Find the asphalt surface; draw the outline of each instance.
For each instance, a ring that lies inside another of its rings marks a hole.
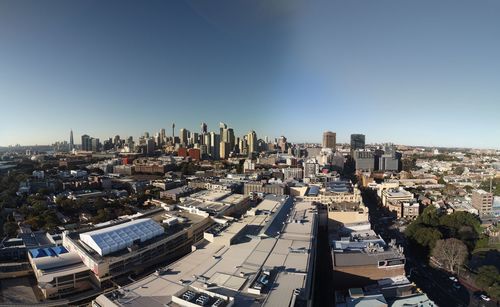
[[[328,233],[327,212],[325,206],[321,205],[318,205],[318,215],[320,219],[317,240],[317,249],[314,286],[314,302],[313,306],[317,307],[330,306],[334,306],[333,278],[332,279],[333,266],[328,239]]]
[[[383,208],[378,197],[374,196],[372,191],[363,191],[363,200],[365,204],[369,209],[370,220],[372,224],[372,228],[378,233],[387,241],[394,239],[405,248],[406,264],[405,268],[407,277],[431,299],[440,306],[448,306],[452,307],[467,306],[482,306],[487,307],[500,306],[492,300],[488,302],[476,297],[474,294],[475,290],[469,285],[465,285],[459,280],[459,288],[455,288],[449,274],[445,272],[431,267],[426,264],[426,261],[418,256],[419,251],[412,251],[405,237],[399,230],[394,220],[390,218],[392,214]]]

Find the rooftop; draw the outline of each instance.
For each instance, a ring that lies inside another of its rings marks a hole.
[[[159,224],[148,218],[143,219],[139,219],[105,228],[87,232],[80,234],[80,240],[90,247],[100,255],[103,256],[126,248],[132,245],[137,241],[143,242],[164,233],[164,228]]]
[[[360,209],[363,210],[361,204],[358,202],[336,202],[329,205],[329,211],[359,211]]]
[[[386,192],[389,197],[412,197],[412,193],[403,189],[390,189]]]
[[[490,193],[484,190],[480,189],[478,190],[474,190],[473,192],[484,195],[490,194]]]
[[[109,305],[146,306],[163,306],[171,302],[173,296],[191,289],[206,289],[214,293],[234,298],[234,305],[239,306],[266,305],[275,306],[291,300],[297,293],[306,298],[310,288],[308,276],[311,263],[310,251],[314,248],[316,225],[316,215],[310,202],[301,202],[294,204],[291,198],[268,195],[266,198],[241,219],[236,220],[217,235],[233,237],[237,239],[230,246],[215,242],[198,245],[196,250],[160,271],[121,289],[125,295],[115,295],[116,291],[100,296],[96,301],[101,302],[106,301]]]
[[[207,190],[203,190],[201,191],[190,195],[190,198],[196,199],[200,201],[218,201],[224,198],[229,196],[231,193],[230,191],[221,191]]]

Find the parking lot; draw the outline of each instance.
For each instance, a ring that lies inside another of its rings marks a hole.
[[[33,281],[28,277],[21,277],[23,278],[7,279],[0,280],[0,304],[8,305],[9,304],[33,304],[38,302],[35,293],[33,289]]]

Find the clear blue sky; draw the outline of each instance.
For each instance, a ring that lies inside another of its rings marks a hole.
[[[347,141],[350,133],[365,133],[368,142],[388,141],[403,144],[500,148],[500,0],[475,1],[445,0],[394,1],[293,1],[289,0],[225,1],[14,1],[2,0],[0,5],[0,144],[45,144],[67,139],[72,127],[77,144],[83,133],[102,138],[116,135],[136,137],[145,131],[153,133],[176,122],[176,127],[197,130],[203,120],[215,131],[220,120],[228,123],[240,135],[253,128],[260,136],[278,137],[283,134],[291,141],[319,141],[324,130],[337,131],[338,141]]]

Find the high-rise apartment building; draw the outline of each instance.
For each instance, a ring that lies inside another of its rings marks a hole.
[[[336,134],[335,132],[327,131],[323,133],[323,143],[322,141],[323,148],[330,148],[334,150],[335,152],[336,144]]]
[[[485,191],[483,190],[473,190],[472,195],[472,206],[476,209],[477,209],[480,216],[487,216],[492,215],[493,211],[493,194]]]
[[[365,149],[365,135],[361,134],[351,134],[350,144],[351,146],[351,152],[358,149]]]

